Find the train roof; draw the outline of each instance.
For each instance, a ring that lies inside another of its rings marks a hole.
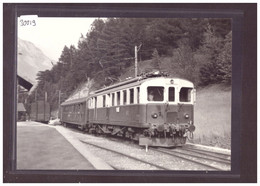
[[[61,106],[67,105],[84,102],[90,97],[96,96],[102,94],[109,92],[111,90],[116,91],[118,88],[123,89],[128,87],[132,87],[137,86],[148,80],[152,80],[156,79],[163,78],[177,79],[182,81],[189,82],[192,84],[193,84],[191,81],[184,79],[172,77],[170,77],[166,74],[163,72],[155,71],[157,72],[147,73],[142,75],[138,77],[126,80],[101,89],[95,91],[94,94],[90,95],[90,96],[72,100],[68,101],[62,103]]]
[[[82,97],[84,98],[80,98],[72,100],[66,101],[61,104],[61,106],[70,105],[72,104],[85,102],[87,99],[87,97]]]
[[[96,94],[112,89],[123,86],[131,84],[131,85],[134,84],[140,84],[145,80],[149,78],[156,77],[168,77],[168,74],[164,72],[160,71],[156,71],[154,72],[150,72],[142,74],[140,76],[126,80],[126,81],[119,82],[110,86],[100,89],[96,91],[95,90],[95,95]]]
[[[169,77],[167,74],[156,71],[157,72],[148,73],[141,76],[124,81],[120,82],[104,88],[98,90],[93,93],[95,94],[91,96],[94,96],[108,92],[113,89],[113,90],[117,90],[120,86],[120,89],[125,89],[123,88],[138,86],[144,82],[148,80],[148,81],[151,80],[162,78],[164,78],[177,79],[182,81],[189,82],[192,84],[193,84],[191,81],[184,79],[173,77]]]

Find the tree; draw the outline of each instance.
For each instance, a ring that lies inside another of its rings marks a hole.
[[[161,62],[160,57],[156,48],[155,48],[153,53],[152,54],[152,63],[151,63],[154,69],[155,69],[160,71],[161,69]]]
[[[110,78],[115,79],[120,76],[123,71],[124,68],[128,66],[129,59],[131,56],[129,55],[126,43],[127,43],[124,33],[122,32],[121,23],[118,19],[112,19],[112,18],[107,21],[105,26],[97,42],[97,45],[99,53],[101,57],[99,61],[101,68],[102,73],[99,75]],[[110,79],[107,83],[111,83]]]
[[[221,35],[217,34],[215,29],[209,24],[208,25],[207,30],[205,33],[205,38],[203,47],[201,47],[200,52],[206,54],[204,55],[208,57],[208,62],[201,67],[200,72],[200,78],[201,82],[200,84],[204,86],[210,84],[222,83],[224,82],[228,83],[231,79],[231,35],[232,37],[231,32],[227,35],[226,39],[223,39]]]
[[[231,31],[231,19],[226,19],[220,18],[222,19],[216,18],[214,19],[208,19],[208,21],[211,26],[212,30],[216,35],[217,37],[221,37],[223,39],[225,38],[227,34]]]
[[[225,83],[229,85],[231,85],[232,67],[232,33],[230,30],[229,34],[227,34],[224,41],[225,43],[223,49],[220,53],[217,59],[217,61],[219,72],[218,76],[220,76],[219,79],[221,79],[221,83]]]
[[[178,41],[178,48],[173,51],[172,64],[172,73],[182,78],[187,79],[191,81],[195,84],[197,85],[199,81],[199,77],[198,73],[201,66],[201,60],[198,59],[198,57],[197,53],[192,50],[192,48],[188,45],[189,41],[188,39],[183,39]]]

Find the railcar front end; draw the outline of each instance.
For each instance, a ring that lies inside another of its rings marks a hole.
[[[148,128],[144,130],[143,134],[139,138],[139,144],[149,146],[180,146],[186,143],[187,137],[191,137],[195,129],[194,122],[194,114],[195,91],[193,84],[187,80],[166,78],[159,78],[144,82],[141,87],[141,91],[143,96],[141,98],[141,103],[146,104],[146,123],[144,123]]]

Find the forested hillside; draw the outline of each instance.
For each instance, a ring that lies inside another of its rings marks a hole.
[[[110,18],[105,20],[101,19],[96,19],[87,35],[79,37],[78,46],[65,46],[58,61],[51,70],[42,71],[37,74],[38,83],[37,94],[38,99],[44,99],[44,93],[48,92],[48,100],[51,104],[51,109],[54,110],[58,108],[58,91],[61,90],[61,102],[68,98],[73,91],[80,85],[89,80],[94,81],[93,86],[89,87],[92,90],[115,83],[115,82],[122,81],[124,77],[134,76],[134,47],[138,46],[138,55],[139,73],[153,69],[168,71],[172,76],[185,78],[194,82],[196,86],[206,86],[212,84],[223,83],[229,85],[231,84],[231,50],[232,42],[231,19],[215,19],[145,18]],[[33,102],[35,98],[35,92],[33,92],[29,98],[27,104]]]

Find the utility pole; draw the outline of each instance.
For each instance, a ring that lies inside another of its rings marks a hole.
[[[135,46],[135,77],[137,77],[138,73],[138,55],[137,54],[140,49],[142,45],[142,43],[138,46],[139,47]]]
[[[47,92],[45,92],[45,102],[47,102]]]
[[[137,64],[137,46],[135,46],[135,77],[137,77],[137,71],[138,73]]]
[[[58,102],[58,106],[60,106],[60,101],[61,91],[59,89],[58,95],[59,97]]]
[[[60,103],[61,91],[59,89],[58,96],[59,99],[58,100],[58,118],[60,118]]]
[[[35,90],[35,102],[37,102],[37,87]]]

